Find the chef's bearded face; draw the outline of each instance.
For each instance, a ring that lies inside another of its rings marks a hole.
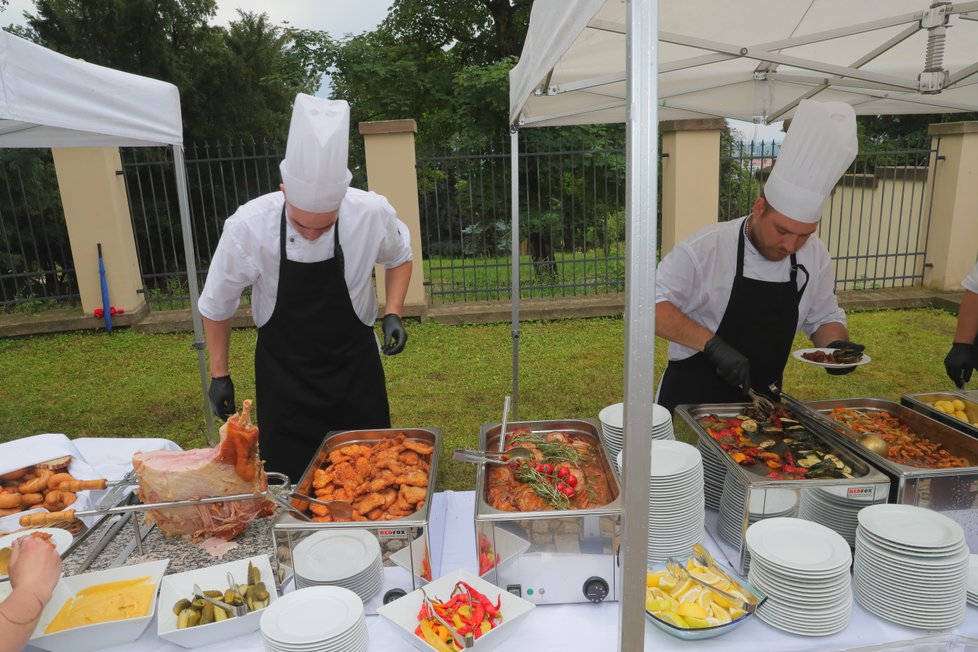
[[[288,196],[284,186],[280,184],[279,188],[285,193],[287,206],[286,211],[286,216],[292,226],[301,236],[313,242],[330,229],[335,222],[338,215],[338,210],[323,212],[316,212],[306,211],[288,203]]]
[[[801,222],[790,218],[774,209],[761,195],[755,202],[749,225],[749,234],[754,245],[763,256],[770,260],[782,260],[799,250],[817,229],[818,224]]]

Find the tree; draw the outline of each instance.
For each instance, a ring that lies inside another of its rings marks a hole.
[[[287,128],[295,92],[315,93],[327,64],[326,55],[331,39],[324,33],[272,25],[265,14],[239,13],[239,19],[226,28],[207,25],[216,12],[216,0],[35,0],[36,14],[27,13],[28,35],[39,44],[67,55],[109,67],[174,83],[180,90],[186,141],[248,137],[283,136]]]

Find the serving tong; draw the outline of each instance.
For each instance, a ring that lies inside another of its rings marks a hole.
[[[445,626],[454,640],[455,644],[465,649],[473,647],[475,642],[474,635],[470,632],[462,636],[453,625],[437,613],[432,602],[423,588],[421,588],[422,598],[428,612],[444,626]]]
[[[453,453],[453,459],[464,462],[498,464],[505,465],[512,461],[519,459],[529,459],[533,457],[533,453],[530,449],[523,447],[515,447],[508,450],[500,452],[465,449],[455,449]]]
[[[224,609],[229,616],[238,617],[247,615],[249,609],[244,605],[232,605],[208,596],[204,594],[199,585],[193,584],[194,597],[203,599],[216,607]],[[236,586],[234,591],[237,591]]]
[[[756,609],[757,605],[748,600],[742,599],[725,591],[707,583],[695,577],[689,573],[679,560],[673,557],[669,557],[666,561],[665,565],[669,573],[674,576],[681,579],[687,579],[694,583],[699,585],[710,591],[723,597],[736,607],[752,614]],[[725,573],[723,577],[734,583]],[[735,584],[739,587],[739,582]]]

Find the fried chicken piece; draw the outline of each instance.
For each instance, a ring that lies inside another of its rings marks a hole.
[[[428,487],[428,478],[427,474],[417,471],[412,471],[410,472],[396,477],[395,482],[401,485],[406,485],[416,487]]]
[[[365,515],[367,519],[373,521],[378,520],[382,517],[384,513],[384,508],[378,507]]]
[[[372,492],[359,497],[358,500],[353,504],[355,511],[365,514],[383,505],[385,501],[385,497],[381,494],[377,492]]]
[[[410,450],[406,450],[398,455],[398,460],[404,464],[410,466],[418,466],[422,460],[420,456],[415,452]]]
[[[335,474],[332,467],[328,470],[320,469],[316,469],[314,473],[313,488],[319,489],[327,486],[334,480]]]
[[[391,471],[384,469],[372,479],[371,479],[357,487],[355,493],[357,495],[369,492],[380,492],[395,483],[396,477]]]
[[[392,506],[397,499],[398,491],[389,487],[380,493],[384,497],[385,501],[382,507],[385,510]]]
[[[409,439],[405,439],[403,444],[404,448],[422,455],[430,455],[433,451],[433,446],[419,441]]]
[[[328,514],[322,516],[314,516],[312,519],[313,522],[332,522],[332,517]]]
[[[374,470],[374,466],[368,457],[359,457],[354,460],[354,467],[357,474],[361,478],[361,483],[369,477]]]
[[[417,506],[417,504],[422,502],[426,499],[427,492],[426,488],[402,485],[399,491],[398,499],[410,504]]]
[[[356,489],[363,483],[363,480],[357,472],[353,465],[348,462],[345,462],[335,466],[336,481],[345,488],[353,491],[359,493]]]

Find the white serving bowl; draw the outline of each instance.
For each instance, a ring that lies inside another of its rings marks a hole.
[[[278,598],[271,564],[268,555],[258,556],[191,571],[165,576],[162,581],[160,593],[160,606],[157,625],[157,631],[159,638],[186,648],[198,647],[230,639],[259,629],[262,610],[251,612],[246,615],[184,629],[177,629],[177,615],[173,613],[173,605],[181,599],[192,599],[193,585],[197,584],[202,590],[224,590],[228,588],[227,573],[230,572],[238,584],[246,583],[249,561],[260,570],[262,579],[270,596],[270,604]]]
[[[158,591],[153,592],[148,612],[143,616],[77,627],[46,635],[42,633],[68,600],[81,589],[105,583],[137,579],[141,577],[150,577],[150,582],[158,588],[164,572],[169,563],[167,559],[158,561],[98,571],[62,578],[56,586],[51,599],[42,613],[38,624],[29,642],[33,646],[52,652],[86,652],[90,650],[98,650],[135,641],[140,637],[154,616]],[[0,587],[0,598],[7,598]]]
[[[424,590],[431,599],[439,598],[446,601],[457,581],[464,581],[494,602],[497,595],[500,596],[503,620],[499,625],[476,640],[471,650],[489,650],[497,647],[516,630],[524,616],[534,608],[534,604],[461,569],[458,569],[445,574],[425,586]],[[418,626],[417,616],[423,600],[421,588],[376,609],[377,613],[390,622],[403,640],[422,652],[430,652],[435,649],[413,632]]]

